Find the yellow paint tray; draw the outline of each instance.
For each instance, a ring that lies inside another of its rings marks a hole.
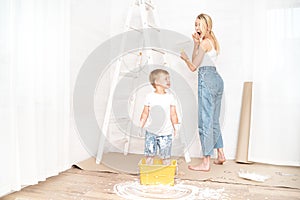
[[[165,185],[169,185],[173,186],[174,185],[174,181],[177,165],[177,161],[175,160],[171,160],[171,164],[169,165],[163,165],[161,159],[156,159],[156,158],[153,160],[153,164],[151,165],[146,164],[146,159],[142,158],[139,163],[140,181],[141,185],[161,185],[159,184]]]

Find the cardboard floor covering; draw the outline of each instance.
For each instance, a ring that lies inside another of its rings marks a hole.
[[[215,182],[256,185],[263,186],[282,187],[300,189],[300,167],[278,166],[258,163],[246,164],[239,164],[232,160],[227,161],[222,165],[211,164],[211,168],[209,172],[192,171],[188,169],[188,165],[194,165],[200,162],[200,158],[193,158],[191,163],[186,163],[182,157],[176,157],[178,164],[178,171],[175,177],[176,179],[187,180],[209,180]],[[103,155],[101,164],[96,164],[95,159],[92,157],[76,164],[75,166],[83,170],[119,173],[138,174],[139,171],[138,164],[143,155],[129,154],[126,156],[120,153],[108,153]],[[242,171],[264,176],[270,177],[263,182],[261,182],[250,180],[239,177],[238,171]]]

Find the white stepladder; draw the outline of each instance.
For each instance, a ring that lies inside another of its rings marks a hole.
[[[150,0],[132,0],[131,4],[128,11],[125,27],[125,31],[133,30],[141,32],[141,29],[151,28],[159,31],[158,26],[159,27],[157,10]],[[116,87],[117,87],[119,79],[122,74],[121,68],[123,64],[123,59],[122,57],[117,60],[116,66],[114,69],[113,77],[111,83],[108,99],[105,112],[104,119],[101,130],[102,134],[100,138],[98,149],[96,157],[96,163],[98,164],[101,162],[104,150],[105,142],[109,130],[109,126],[112,110],[112,104]],[[141,50],[137,55],[136,66],[141,65],[144,57],[147,63],[153,63],[153,58],[149,51],[144,52]],[[134,11],[138,12],[140,17],[141,25],[135,27],[131,24],[134,12]],[[127,155],[129,151],[130,139],[130,135],[126,134],[124,140],[125,141],[123,155]],[[152,48],[151,50],[157,52],[163,56],[163,63],[166,67],[167,65],[166,57],[164,52],[160,50]],[[185,158],[186,162],[190,162],[189,152],[185,149]],[[129,116],[132,117],[135,109],[134,105],[129,111]],[[122,38],[121,48],[123,48],[127,38]],[[135,93],[131,98],[131,102],[135,103],[134,102],[136,98]],[[146,41],[149,39],[146,34],[144,37]],[[127,127],[130,132],[131,127]]]

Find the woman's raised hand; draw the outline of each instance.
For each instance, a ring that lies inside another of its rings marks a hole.
[[[200,36],[196,31],[193,35],[192,33],[192,37],[195,45],[196,44],[199,45],[200,43]]]

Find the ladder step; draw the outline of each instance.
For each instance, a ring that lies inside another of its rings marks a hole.
[[[139,77],[138,73],[136,73],[128,71],[122,71],[124,72],[120,72],[120,76],[122,77],[133,78],[138,78]]]
[[[159,49],[151,48],[151,50],[158,52],[164,55],[165,55],[165,52],[164,51]]]
[[[155,9],[152,3],[148,1],[145,1],[145,4],[149,7],[153,9]]]
[[[140,29],[130,26],[128,28],[138,32],[142,33],[142,31]]]
[[[160,29],[153,25],[149,24],[148,23],[148,27],[152,28],[157,31],[160,32]]]
[[[113,124],[118,123],[128,124],[130,121],[130,119],[129,118],[124,116],[125,117],[121,117],[115,118],[116,117],[111,117],[110,122],[111,123]]]
[[[144,0],[146,1],[142,0],[136,0],[135,3],[136,6],[139,6],[144,3],[144,4],[152,9],[156,9],[155,8],[151,1],[148,1]]]

